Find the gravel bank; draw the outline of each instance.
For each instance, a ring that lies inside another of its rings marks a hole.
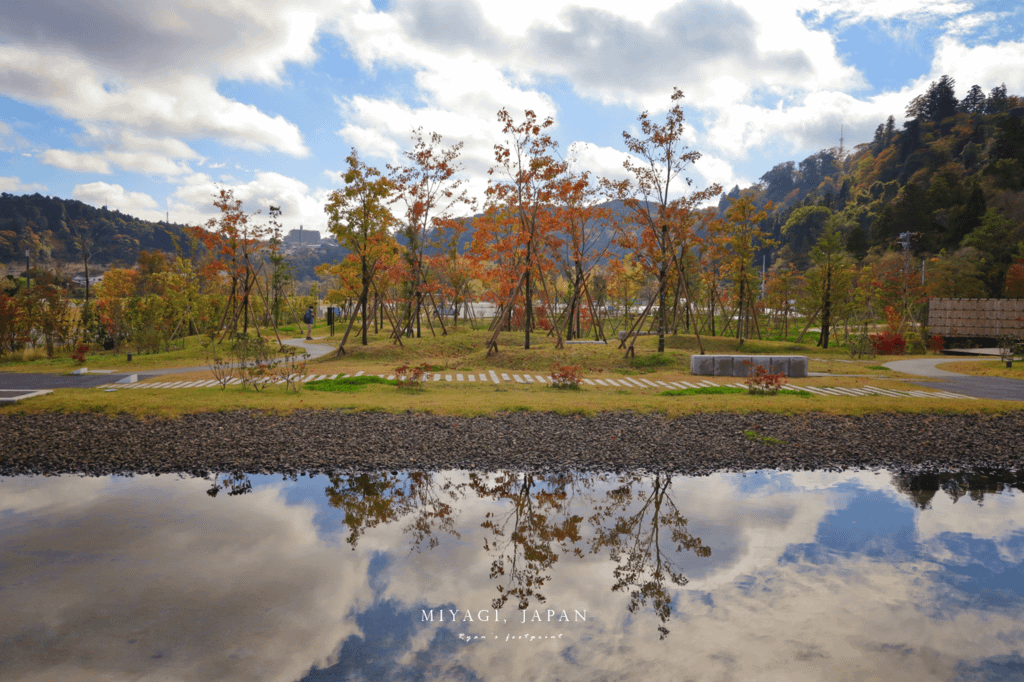
[[[348,470],[395,469],[506,469],[559,470],[567,468],[608,471],[630,469],[698,475],[721,470],[875,468],[915,471],[963,471],[981,468],[1024,469],[1024,412],[997,416],[959,415],[873,415],[862,417],[837,417],[815,414],[797,416],[712,414],[670,419],[654,415],[607,413],[592,418],[541,413],[515,413],[473,418],[442,417],[418,414],[349,413],[305,411],[282,417],[246,412],[189,415],[176,420],[146,420],[90,414],[0,415],[0,475],[75,473],[94,475],[137,473],[183,473],[201,476],[216,472],[301,474]],[[758,438],[743,434],[752,429]]]

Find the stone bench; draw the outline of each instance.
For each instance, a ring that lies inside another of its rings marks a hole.
[[[803,378],[808,376],[808,358],[804,356],[787,356],[713,355],[691,355],[690,370],[692,374],[700,376],[713,376],[746,377],[760,364],[771,373],[781,373],[790,378]],[[749,366],[744,362],[749,361]]]

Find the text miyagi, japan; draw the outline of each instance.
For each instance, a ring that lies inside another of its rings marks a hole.
[[[438,610],[421,610],[421,622],[492,622],[491,616],[493,612],[493,622],[499,622],[499,611],[481,610],[477,612],[475,619],[472,612],[468,610],[436,609]],[[548,608],[543,616],[541,610],[533,610],[531,617],[529,610],[520,610],[521,618],[520,623],[533,622],[586,622],[586,611],[573,610],[573,617],[569,616],[567,610],[558,611]],[[449,614],[447,619],[445,613]],[[460,619],[459,614],[463,614]]]

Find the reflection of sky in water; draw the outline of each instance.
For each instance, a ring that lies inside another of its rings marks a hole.
[[[988,480],[823,472],[726,474],[699,478],[493,475],[386,473],[338,479],[259,476],[235,482],[246,494],[210,496],[211,481],[157,477],[95,479],[69,477],[0,479],[0,679],[316,680],[659,679],[1024,679],[1024,495]]]

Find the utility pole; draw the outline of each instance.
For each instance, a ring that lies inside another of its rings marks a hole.
[[[902,232],[897,240],[904,252],[904,277],[903,288],[904,322],[910,313],[909,290],[910,266],[910,250],[911,236],[915,233],[907,232]],[[901,322],[899,331],[902,331],[903,322]]]

